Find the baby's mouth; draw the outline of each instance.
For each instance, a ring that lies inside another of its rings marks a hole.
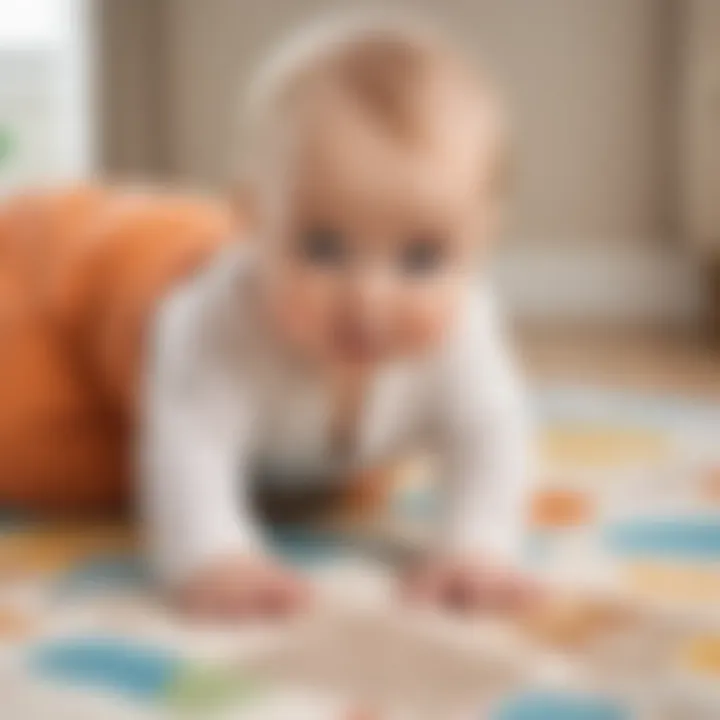
[[[377,360],[381,351],[380,344],[374,333],[369,333],[355,324],[343,322],[336,325],[334,333],[334,347],[341,358],[346,361],[360,363],[367,363]]]

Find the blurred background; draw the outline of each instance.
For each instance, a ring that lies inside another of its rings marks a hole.
[[[404,7],[444,23],[477,61],[498,77],[508,97],[516,130],[518,177],[508,237],[498,262],[498,277],[537,371],[592,372],[641,382],[657,375],[707,390],[717,390],[711,338],[717,333],[720,269],[720,2],[706,0],[413,0]],[[238,96],[257,59],[290,28],[327,8],[366,6],[363,1],[265,0],[0,0],[0,193],[40,182],[87,176],[160,180],[221,192],[226,190]]]
[[[511,214],[495,269],[532,385],[541,428],[540,477],[532,508],[529,563],[560,578],[601,580],[651,607],[683,608],[683,634],[652,626],[648,635],[636,618],[609,633],[601,615],[571,630],[567,642],[593,659],[593,643],[613,636],[633,640],[586,677],[628,688],[637,678],[666,714],[647,712],[632,717],[707,719],[720,717],[720,124],[720,0],[407,0],[403,7],[446,25],[476,62],[499,79],[509,103],[515,131],[517,175]],[[0,0],[0,197],[28,187],[86,179],[147,181],[227,194],[239,97],[259,58],[295,26],[327,8],[365,8],[361,0]],[[179,660],[161,643],[156,653],[146,639],[159,636],[143,601],[143,566],[127,528],[71,529],[27,530],[0,507],[0,582],[27,579],[34,594],[0,592],[0,642],[36,643],[50,627],[46,606],[26,599],[50,591],[49,615],[59,617],[76,602],[95,613],[100,635],[127,634],[121,645],[80,636],[40,650],[36,670],[76,682],[157,703],[165,702],[164,678],[181,668],[177,697],[197,702],[221,696],[237,681],[226,674],[202,674],[190,651]],[[406,543],[432,500],[413,466],[391,493],[392,543]],[[567,705],[541,705],[502,718],[630,718],[605,705],[579,708],[575,692]],[[33,676],[25,685],[0,672],[1,702],[41,702]],[[315,538],[286,543],[310,568],[325,551]],[[35,712],[9,712],[13,719],[57,717],[54,699]],[[331,536],[329,555],[348,544]],[[110,586],[109,600],[96,599],[97,587]],[[32,354],[44,363],[48,349],[42,344]],[[10,408],[7,390],[0,401]]]

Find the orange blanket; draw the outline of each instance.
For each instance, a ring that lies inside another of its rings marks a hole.
[[[131,455],[129,446],[144,339],[157,302],[180,278],[195,270],[235,235],[231,214],[221,203],[162,194],[114,191],[92,187],[17,197],[0,206],[0,505],[41,510],[97,511],[118,509],[128,496]]]

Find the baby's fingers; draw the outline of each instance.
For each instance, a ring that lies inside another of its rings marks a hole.
[[[409,602],[416,604],[436,603],[440,596],[443,582],[443,573],[441,568],[436,565],[431,565],[420,568],[417,568],[409,573],[403,580],[401,588],[403,598]]]
[[[408,578],[405,587],[405,595],[411,602],[437,604],[457,611],[468,612],[484,611],[510,613],[516,612],[532,602],[537,594],[537,589],[529,580],[510,570],[481,563],[464,560],[447,560],[424,567]]]
[[[256,607],[259,614],[272,617],[284,617],[306,609],[312,600],[312,592],[310,584],[303,579],[281,569],[271,577],[267,583],[262,587],[256,599]]]
[[[240,620],[256,617],[281,617],[299,611],[308,603],[310,595],[308,584],[301,578],[290,571],[267,562],[244,558],[235,558],[212,566],[199,573],[180,589],[177,599],[180,609],[194,617],[211,620],[227,621]]]
[[[251,614],[253,605],[252,588],[235,582],[230,578],[212,578],[195,583],[183,591],[179,600],[181,610],[193,617],[206,620],[210,619],[223,621],[239,619]]]

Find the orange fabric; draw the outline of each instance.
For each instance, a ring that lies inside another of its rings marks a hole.
[[[0,505],[43,510],[99,511],[116,509],[127,499],[129,487],[130,440],[145,334],[158,302],[180,278],[194,271],[235,235],[230,212],[222,204],[188,197],[117,191],[90,187],[18,197],[0,206]]]

